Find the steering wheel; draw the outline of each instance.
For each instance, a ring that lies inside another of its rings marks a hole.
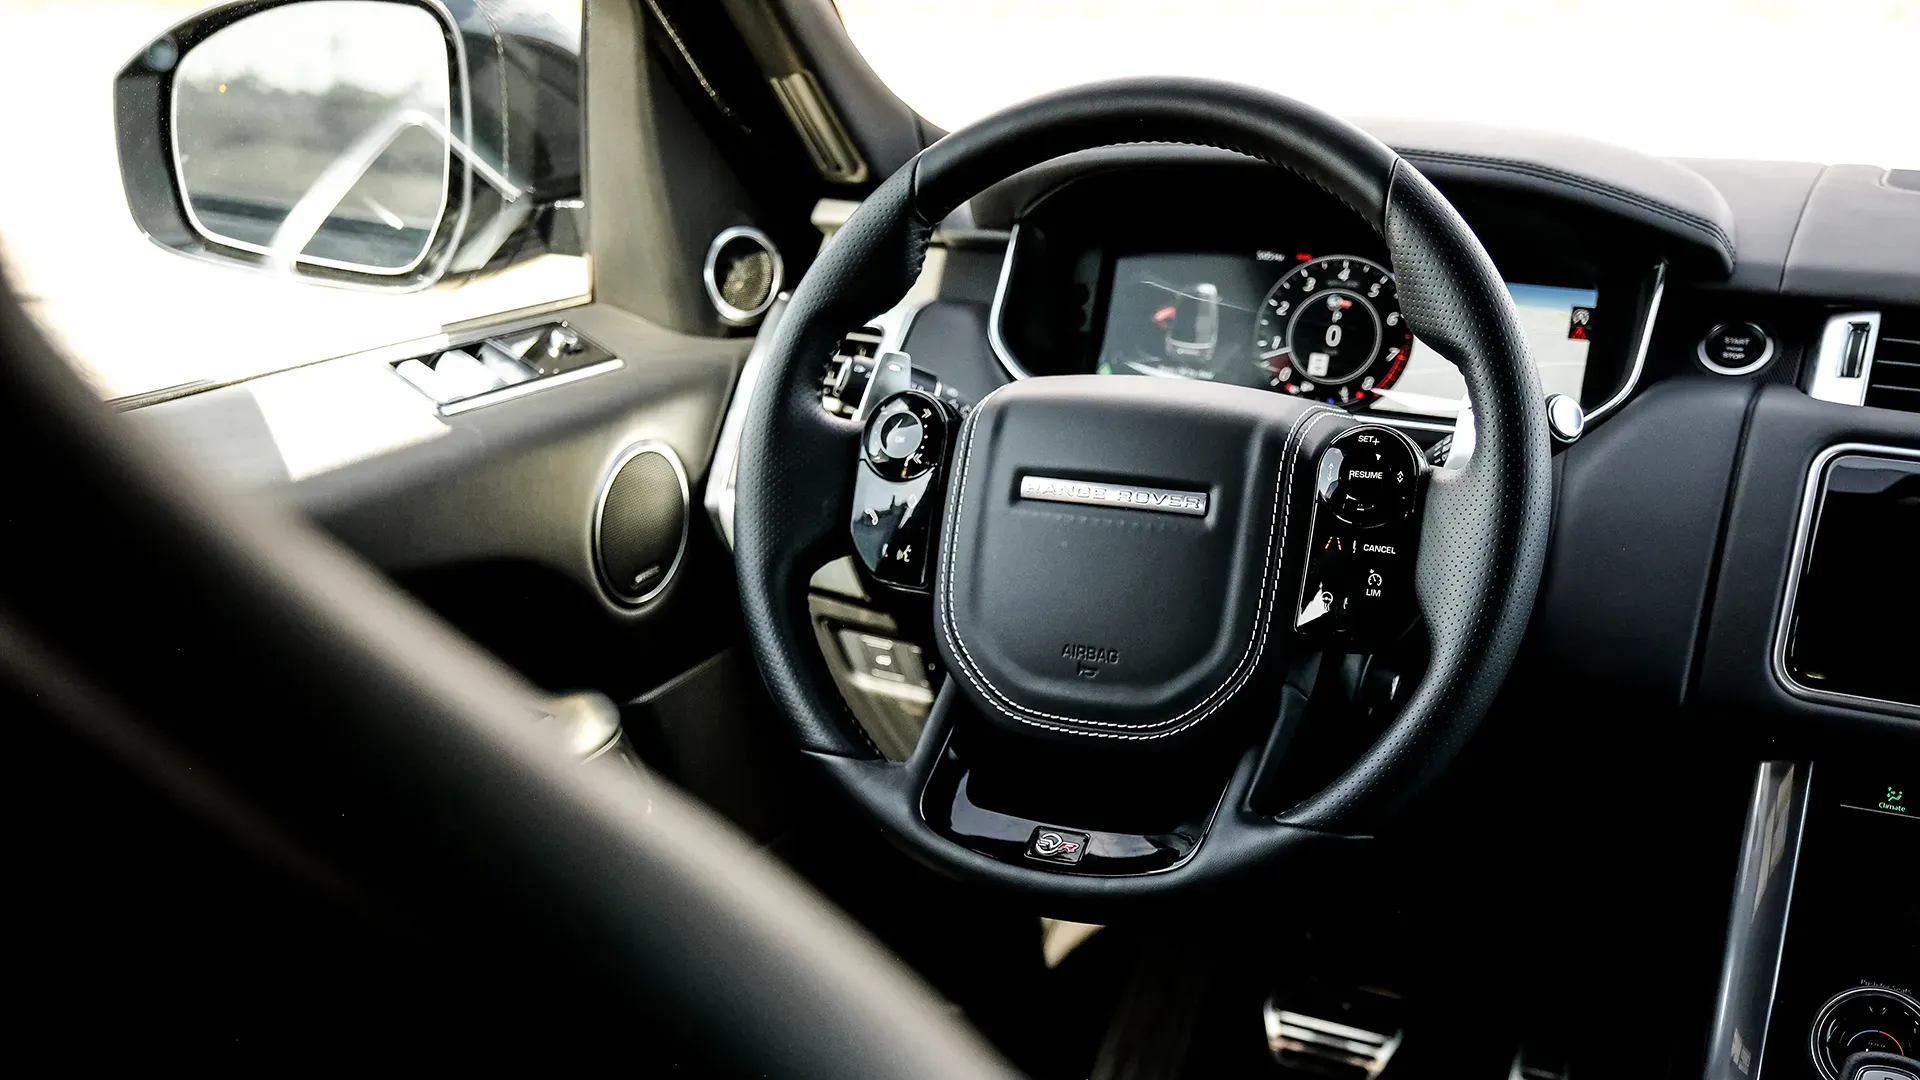
[[[1490,258],[1455,210],[1411,164],[1358,128],[1283,96],[1207,80],[1145,79],[1084,86],[1022,104],[938,141],[879,186],[818,254],[774,331],[743,435],[735,519],[737,574],[750,637],[767,685],[810,756],[900,845],[943,871],[1057,901],[1118,902],[1171,894],[1265,867],[1322,838],[1371,835],[1450,764],[1502,686],[1530,615],[1549,536],[1552,474],[1540,386],[1514,306]],[[910,356],[883,355],[858,419],[831,416],[819,403],[823,369],[842,335],[898,302],[917,278],[935,222],[993,183],[1063,153],[1134,141],[1188,143],[1230,149],[1294,172],[1336,196],[1384,240],[1410,329],[1462,371],[1475,409],[1478,445],[1466,469],[1430,469],[1404,435],[1344,411],[1254,389],[1166,379],[1057,376],[1026,379],[995,390],[963,416],[910,386]],[[811,574],[849,553],[922,618],[948,675],[918,745],[906,762],[885,761],[851,716],[820,656],[805,597]],[[1367,653],[1417,618],[1429,643],[1426,667],[1379,739],[1323,788],[1274,806],[1270,786],[1308,703],[1296,671],[1314,653]],[[1140,804],[1160,806],[1171,825],[1141,824]]]

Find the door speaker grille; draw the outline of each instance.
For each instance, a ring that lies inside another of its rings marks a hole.
[[[668,586],[684,554],[688,528],[688,480],[678,456],[665,443],[647,442],[634,445],[621,453],[603,488],[597,504],[593,534],[597,567],[602,583],[617,602],[636,606],[655,598]]]

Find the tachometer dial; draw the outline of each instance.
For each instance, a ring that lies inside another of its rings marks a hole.
[[[1376,263],[1357,256],[1334,255],[1303,263],[1278,281],[1263,300],[1255,328],[1255,348],[1268,385],[1275,390],[1343,406],[1363,406],[1398,379],[1405,368],[1413,337],[1397,304],[1395,281],[1390,273]]]

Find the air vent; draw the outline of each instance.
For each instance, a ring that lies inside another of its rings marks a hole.
[[[1865,405],[1920,413],[1920,312],[1884,312],[1869,374]]]
[[[884,333],[879,327],[867,326],[845,334],[829,365],[822,391],[823,404],[831,414],[850,417],[857,411],[871,377],[874,361],[880,350]]]
[[[777,249],[764,232],[749,226],[734,226],[721,231],[710,244],[703,267],[703,280],[710,301],[724,323],[734,326],[746,326],[757,322],[770,307],[783,281],[783,262]]]

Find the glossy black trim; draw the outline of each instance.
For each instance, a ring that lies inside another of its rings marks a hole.
[[[1758,767],[1746,821],[1730,914],[1715,1013],[1708,1045],[1706,1080],[1748,1080],[1764,1052],[1777,988],[1810,791],[1812,763],[1767,760]]]
[[[1849,706],[1889,710],[1920,717],[1920,679],[1913,683],[1913,697],[1900,699],[1808,685],[1807,674],[1794,659],[1802,585],[1813,566],[1834,471],[1849,464],[1881,461],[1912,474],[1920,469],[1920,449],[1857,442],[1835,444],[1820,453],[1809,467],[1795,532],[1793,552],[1771,656],[1773,675],[1790,694],[1810,700],[1826,701]],[[1909,548],[1879,546],[1885,541],[1902,539],[1877,533],[1829,538],[1828,548],[1841,547],[1841,560],[1851,567],[1861,565],[1874,566],[1877,559],[1899,559]],[[1855,628],[1861,634],[1881,634],[1888,631],[1863,624]],[[1911,616],[1910,611],[1889,612],[1890,620]],[[1871,579],[1860,581],[1857,587],[1872,593]],[[1895,564],[1891,569],[1896,574],[1908,570]]]

